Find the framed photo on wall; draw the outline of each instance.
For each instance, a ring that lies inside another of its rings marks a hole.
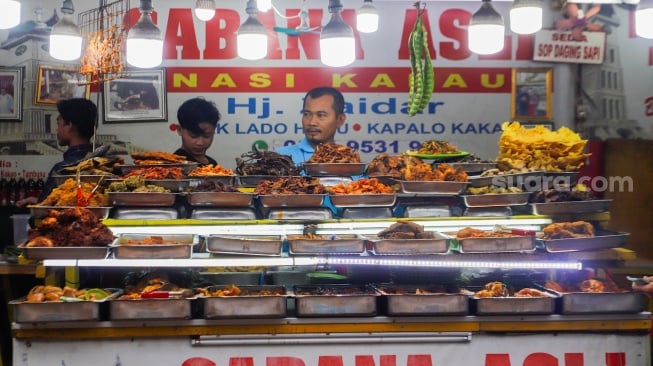
[[[35,100],[35,104],[55,105],[60,100],[74,98],[89,98],[90,94],[90,84],[80,84],[80,75],[77,68],[70,67],[43,65],[39,65],[36,87]]]
[[[103,97],[104,113],[104,119],[106,123],[167,121],[167,110],[165,69],[128,71],[125,77],[109,80],[104,83]]]
[[[512,71],[512,90],[511,119],[518,121],[550,121],[552,117],[552,68],[514,68]]]
[[[8,68],[2,67],[0,70],[0,121],[22,121],[22,101],[23,79],[23,68]]]

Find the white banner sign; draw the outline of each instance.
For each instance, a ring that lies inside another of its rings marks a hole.
[[[536,33],[533,60],[538,61],[591,64],[602,64],[605,56],[606,42],[606,34],[603,32],[583,32],[579,39],[575,39],[572,32],[568,32],[553,30],[543,30]]]

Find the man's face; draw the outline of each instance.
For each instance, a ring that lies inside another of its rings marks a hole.
[[[329,142],[333,142],[337,128],[343,125],[346,118],[345,114],[336,115],[333,105],[333,97],[329,95],[325,95],[317,98],[308,98],[305,100],[302,120],[302,125],[305,136],[311,145],[315,146],[322,143]]]
[[[72,127],[72,123],[66,123],[61,115],[58,115],[57,120],[57,140],[59,146],[68,146],[70,142],[69,134]]]
[[[182,143],[182,148],[194,156],[199,157],[204,156],[212,143],[215,135],[215,126],[207,122],[202,122],[198,125],[203,132],[200,134],[196,134],[179,126],[178,133],[181,137]]]

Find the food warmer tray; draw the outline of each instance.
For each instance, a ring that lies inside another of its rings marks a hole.
[[[173,206],[178,193],[152,192],[109,192],[108,195],[109,201],[115,206],[157,206],[155,207]]]
[[[358,176],[364,174],[366,163],[309,163],[305,162],[303,165],[304,172],[309,176]]]
[[[451,316],[458,315],[467,315],[469,312],[469,296],[461,293],[445,293],[438,289],[429,288],[428,286],[424,287],[393,285],[381,285],[376,288],[383,296],[387,303],[387,313],[391,316],[430,316],[447,315]]]
[[[466,189],[468,182],[438,181],[414,181],[398,180],[401,192],[406,193],[424,194],[446,196],[453,196],[461,193]]]
[[[367,287],[347,285],[322,285],[318,286],[293,286],[293,295],[295,299],[295,308],[297,317],[320,317],[369,316],[375,316],[377,313],[377,299],[380,295],[376,290]]]
[[[551,240],[537,239],[538,244],[545,248],[547,252],[565,252],[576,251],[597,250],[614,248],[624,246],[630,233],[606,231],[596,231],[594,237],[578,238],[550,239]]]
[[[80,321],[97,321],[101,320],[101,303],[105,302],[122,294],[122,290],[118,289],[104,289],[111,294],[107,298],[99,300],[58,301],[36,302],[26,302],[26,296],[8,303],[13,307],[14,321],[18,323],[55,322]]]
[[[389,207],[394,205],[396,201],[396,194],[331,194],[330,197],[333,206],[345,208],[348,207]]]
[[[109,252],[108,250],[108,246],[88,247],[26,247],[22,244],[20,247],[23,251],[23,256],[27,259],[34,260],[57,259],[103,259],[107,257]]]
[[[462,195],[461,198],[466,207],[485,207],[508,206],[526,205],[528,202],[530,194],[529,192],[518,193],[494,193],[470,195]]]
[[[462,253],[488,253],[511,252],[517,252],[530,253],[536,251],[536,245],[532,236],[526,236],[516,235],[509,237],[474,237],[470,238],[456,239],[458,243],[458,251]],[[455,234],[451,236],[455,237]]]
[[[253,220],[257,219],[256,213],[253,209],[245,208],[194,208],[190,216],[191,219],[206,220]]]
[[[119,165],[118,167],[120,170],[122,175],[126,175],[133,171],[138,169],[159,168],[181,168],[183,173],[186,175],[199,166],[199,163],[189,162],[184,163],[174,163],[166,164],[168,163],[160,164],[129,164]]]
[[[237,177],[238,181],[238,185],[241,187],[250,188],[255,188],[261,180],[274,180],[282,177],[281,176],[271,175],[242,175]]]
[[[118,207],[113,210],[112,217],[118,219],[123,219],[127,220],[131,219],[142,220],[170,220],[179,218],[179,213],[176,208],[156,207]]]
[[[210,175],[208,176],[187,176],[186,178],[190,180],[189,186],[192,188],[197,186],[202,183],[206,181],[220,183],[227,186],[236,186],[236,175]]]
[[[373,254],[382,255],[415,255],[438,254],[445,254],[449,253],[449,241],[452,239],[434,231],[434,238],[426,239],[398,239],[370,238],[372,245],[372,250]]]
[[[238,287],[241,291],[238,296],[213,296],[201,298],[203,305],[203,314],[205,319],[224,318],[272,318],[283,317],[287,315],[287,301],[289,292],[285,287],[271,285],[249,286],[243,285]],[[215,287],[210,287],[209,291],[216,289],[224,288],[226,286],[219,286]]]
[[[259,201],[263,207],[319,207],[321,206],[326,196],[325,194],[278,194],[274,195],[259,195]]]
[[[111,245],[114,257],[120,259],[177,259],[190,258],[195,245],[199,244],[199,235],[195,234],[172,234],[160,235],[138,234],[120,234]],[[148,242],[154,238],[162,240],[163,244],[152,244]]]
[[[472,303],[475,310],[475,314],[480,315],[520,315],[553,314],[555,310],[557,296],[543,291],[544,296],[540,297],[517,297],[513,296],[505,297],[472,297]]]
[[[531,203],[532,210],[534,215],[551,215],[579,213],[595,213],[608,211],[613,199],[601,199],[599,200],[571,201],[540,203]]]
[[[497,164],[490,162],[452,162],[448,164],[450,164],[452,168],[456,169],[460,167],[464,171],[468,173],[481,172],[491,169],[496,168]]]
[[[543,172],[539,171],[532,171],[534,172],[529,172],[509,174],[499,174],[491,176],[469,176],[468,179],[470,187],[482,187],[491,185],[503,187],[511,187],[513,186],[520,187],[524,185],[524,183],[528,183],[532,181],[540,185]]]
[[[31,217],[35,219],[41,219],[47,216],[50,210],[63,210],[68,209],[75,208],[75,206],[47,206],[31,205],[27,207],[29,208]],[[101,219],[107,218],[112,207],[94,206],[87,206],[83,208],[85,208],[92,212]]]
[[[82,183],[87,183],[96,184],[102,180],[102,185],[106,185],[108,180],[116,178],[116,175],[108,173],[106,174],[89,175],[87,174],[80,174],[79,178]],[[54,174],[52,177],[56,186],[62,185],[66,180],[71,179],[77,181],[77,175],[58,175]]]
[[[109,318],[112,320],[141,320],[145,319],[150,320],[187,319],[192,318],[192,302],[194,298],[157,298],[155,299],[118,299],[108,301],[109,307]]]
[[[366,247],[364,238],[355,234],[341,234],[337,235],[330,235],[324,238],[309,238],[299,235],[288,235],[287,238],[290,254],[299,255],[330,254],[330,255],[341,254],[361,254],[366,251]]]
[[[170,191],[175,193],[184,192],[190,185],[191,181],[188,179],[147,179],[142,182],[146,185],[153,185],[164,188]],[[123,177],[118,179],[111,179],[107,180],[108,185],[109,184],[121,182],[125,180]],[[126,193],[150,193],[148,192],[123,192]],[[112,193],[124,193],[122,192],[109,192]]]
[[[283,237],[279,235],[225,235],[211,234],[206,237],[206,248],[209,253],[236,254],[278,256],[282,254]]]
[[[253,193],[237,192],[189,192],[186,196],[188,203],[192,206],[206,206],[229,207],[249,207],[252,203],[255,195]]]
[[[561,293],[561,314],[589,314],[612,313],[638,313],[646,310],[648,300],[645,294],[641,292],[605,292],[597,293],[581,292]]]

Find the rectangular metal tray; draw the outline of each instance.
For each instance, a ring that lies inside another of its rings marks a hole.
[[[100,304],[109,299],[82,301],[66,302],[62,301],[40,302],[25,302],[26,296],[22,298],[10,301],[9,304],[13,307],[14,321],[18,323],[55,322],[78,321],[99,321],[101,317]],[[123,291],[115,289],[105,289],[113,294],[109,297],[114,297]]]
[[[551,314],[555,313],[555,307],[556,297],[552,295],[541,297],[486,297],[484,298],[472,297],[472,300],[475,305],[475,313],[478,315],[502,315]]]
[[[450,164],[452,168],[456,169],[459,167],[463,169],[466,173],[482,172],[486,170],[496,168],[497,164],[489,162],[459,162],[461,163],[452,162]]]
[[[543,173],[540,171],[531,172],[508,174],[503,174],[491,176],[469,176],[468,179],[470,187],[480,187],[492,185],[503,187],[510,187],[514,186],[519,187],[523,186],[525,182],[535,182],[540,185]]]
[[[221,235],[213,234],[206,237],[206,248],[209,253],[237,254],[256,255],[279,256],[282,254],[282,248],[283,238],[279,235]]]
[[[483,207],[506,206],[511,206],[524,205],[528,204],[530,193],[528,192],[524,192],[522,193],[507,193],[467,195],[461,195],[463,202],[466,207]]]
[[[449,244],[450,238],[442,235],[438,233],[434,233],[434,238],[430,239],[395,239],[371,238],[372,244],[372,250],[374,254],[381,255],[416,255],[439,254],[445,254],[449,253]]]
[[[63,210],[76,207],[72,206],[45,206],[31,205],[27,207],[29,208],[31,217],[35,219],[39,219],[43,218],[47,216],[50,210]],[[112,207],[88,206],[85,208],[92,212],[101,219],[108,218],[111,208]]]
[[[462,253],[486,253],[509,252],[533,252],[536,250],[536,246],[533,236],[513,236],[511,237],[492,237],[472,238],[456,239],[459,244],[459,251]]]
[[[402,192],[407,193],[417,193],[433,195],[450,196],[461,194],[466,188],[469,182],[434,181],[412,181],[398,180]]]
[[[29,247],[19,246],[23,251],[23,256],[27,259],[33,260],[56,259],[105,259],[108,255],[108,246],[98,247]]]
[[[249,207],[252,203],[255,195],[252,193],[236,192],[191,192],[186,195],[188,203],[192,206],[207,206],[230,207]]]
[[[80,182],[85,183],[97,184],[101,179],[103,180],[102,185],[106,185],[108,179],[116,178],[116,176],[109,173],[105,175],[90,175],[80,174]],[[52,177],[56,186],[62,185],[66,180],[70,179],[77,180],[77,175],[56,175],[55,173]]]
[[[340,286],[334,285],[327,286],[294,286],[295,308],[297,317],[326,317],[357,316],[375,316],[378,312],[376,299],[381,295],[377,292],[364,287],[345,285]],[[324,293],[326,290],[333,294],[315,294],[319,292]]]
[[[302,238],[297,236],[289,235],[287,239],[290,253],[300,255],[327,254],[361,254],[365,252],[366,247],[364,238],[354,234],[341,234],[339,235],[331,235],[327,238],[321,239],[316,239]]]
[[[396,201],[396,194],[392,193],[390,194],[332,194],[329,196],[333,206],[338,207],[389,207],[394,205]]]
[[[236,186],[236,175],[222,175],[200,176],[194,176],[190,175],[186,177],[190,180],[190,187],[195,187],[200,184],[204,181],[219,182],[225,185],[230,186]]]
[[[592,293],[575,292],[573,293],[565,293],[561,294],[561,310],[562,314],[587,314],[610,313],[638,313],[646,310],[648,300],[645,294],[641,292],[614,292]]]
[[[179,213],[177,209],[172,207],[168,208],[160,207],[162,208],[148,207],[141,208],[127,207],[118,207],[113,210],[111,215],[113,218],[120,219],[150,220],[170,220],[179,218]]]
[[[273,180],[278,178],[281,176],[269,175],[252,175],[242,176],[242,175],[237,177],[238,185],[242,187],[247,187],[251,188],[256,187],[261,180]]]
[[[191,258],[193,246],[199,244],[199,236],[196,234],[169,234],[163,235],[141,234],[121,234],[111,245],[115,258],[124,259],[166,259]],[[139,243],[144,243],[153,236],[161,237],[164,243],[170,244],[136,244]],[[134,244],[128,244],[129,240],[135,242]]]
[[[393,316],[405,316],[416,315],[420,316],[459,315],[467,315],[469,312],[469,296],[461,293],[445,293],[432,290],[427,287],[407,286],[396,286],[380,286],[377,288],[387,301],[387,314]],[[418,288],[425,292],[418,294],[417,292]]]
[[[150,192],[109,192],[108,195],[109,201],[115,206],[155,206],[159,207],[168,206],[173,206],[177,195],[176,193]]]
[[[320,207],[322,204],[326,195],[324,194],[281,194],[277,195],[258,195],[260,202],[263,207]]]
[[[254,220],[257,218],[256,213],[253,209],[247,208],[194,208],[190,217],[191,219],[208,220]]]
[[[145,185],[153,185],[164,188],[170,191],[175,193],[184,192],[189,185],[191,181],[187,179],[153,179],[149,180],[144,180]],[[108,179],[106,184],[110,184],[124,181],[124,178]],[[123,192],[126,193],[144,193],[142,192]],[[124,193],[122,192],[114,192],[117,193]]]
[[[539,239],[537,240],[538,244],[544,247],[547,252],[559,252],[580,251],[597,250],[615,248],[625,245],[629,233],[604,231],[596,231],[594,237],[582,238],[572,238],[545,240]]]
[[[364,174],[366,163],[309,163],[305,162],[303,165],[303,169],[308,176],[358,176]]]
[[[559,214],[604,212],[609,210],[609,208],[613,200],[611,199],[601,199],[599,200],[575,201],[540,203],[531,203],[533,214],[538,215],[555,215]]]
[[[241,290],[240,296],[215,296],[202,298],[203,306],[203,314],[205,319],[220,318],[274,318],[286,316],[288,292],[283,286],[270,286],[263,285],[259,286],[238,286]],[[268,290],[283,295],[261,295],[259,292]]]
[[[190,319],[192,316],[191,298],[185,298],[181,299],[173,298],[166,298],[164,299],[142,299],[114,300],[108,301],[109,307],[109,316],[111,320],[141,320],[145,319],[150,320],[185,319]]]

